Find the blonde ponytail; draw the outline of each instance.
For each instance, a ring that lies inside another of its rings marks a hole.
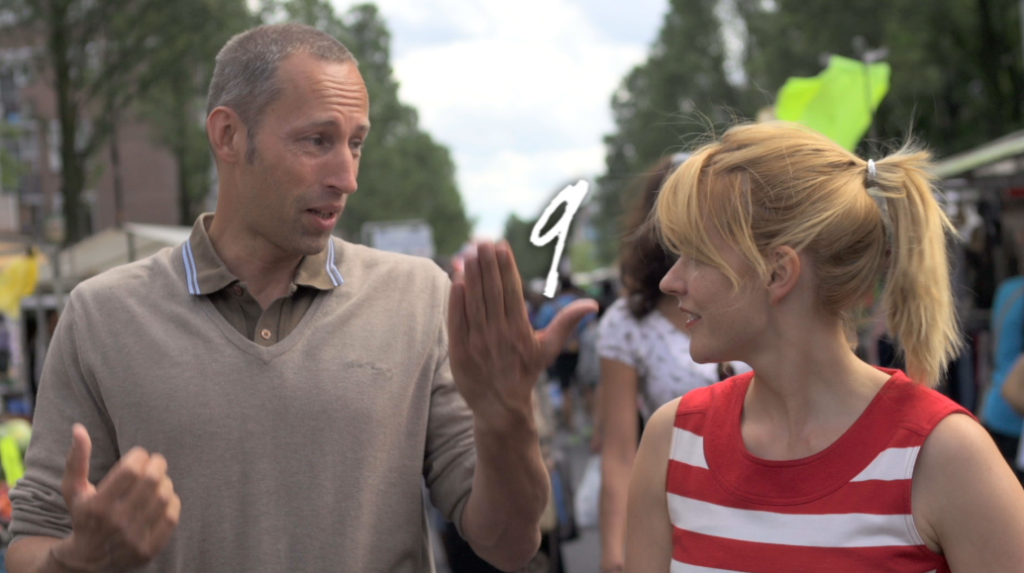
[[[906,359],[907,371],[911,378],[930,385],[938,383],[948,363],[956,357],[962,345],[952,292],[947,247],[948,233],[955,233],[955,229],[936,199],[928,167],[931,158],[929,153],[904,146],[900,151],[877,162],[876,174],[867,181],[869,192],[882,198],[887,212],[890,255],[882,299],[882,308],[889,330],[897,339]]]
[[[909,376],[920,382],[934,386],[961,345],[951,288],[945,234],[954,229],[933,194],[928,153],[906,148],[871,165],[823,136],[798,125],[778,121],[733,127],[717,141],[702,147],[667,179],[658,199],[655,220],[662,238],[671,251],[691,253],[719,268],[738,286],[739,279],[712,243],[705,224],[710,225],[766,278],[768,271],[765,255],[784,245],[809,253],[815,264],[820,309],[845,320],[883,278],[885,282],[882,304],[888,326],[903,349]]]

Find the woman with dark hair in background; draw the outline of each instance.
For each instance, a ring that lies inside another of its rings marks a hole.
[[[645,422],[661,405],[694,389],[712,384],[726,377],[717,364],[696,364],[690,357],[688,336],[684,330],[686,319],[677,307],[677,300],[659,291],[659,283],[673,264],[673,259],[645,225],[663,181],[685,156],[678,155],[662,159],[641,179],[639,189],[625,226],[626,232],[620,251],[621,276],[627,294],[618,300],[604,313],[599,327],[598,350],[601,365],[599,426],[602,430],[602,482],[600,506],[600,525],[602,549],[601,573],[621,572],[624,561],[626,505],[630,475],[639,440],[638,407],[641,420]]]

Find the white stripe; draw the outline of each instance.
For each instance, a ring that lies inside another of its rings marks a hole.
[[[196,295],[200,294],[199,291],[194,264],[192,260],[192,254],[190,244],[187,240],[183,246],[182,252],[183,254],[183,259],[186,272],[187,283],[189,294]]]
[[[708,468],[704,454],[704,443],[702,437],[681,428],[675,427],[673,433],[671,448],[670,459],[689,465],[706,469]]]
[[[198,280],[198,274],[197,267],[194,256],[194,252],[189,242],[188,254],[190,263],[192,270],[192,278],[195,294],[198,295],[202,294]]]
[[[670,573],[744,573],[737,571],[697,566],[683,563],[673,559],[671,563]]]
[[[841,514],[812,515],[804,514],[786,514],[730,508],[687,498],[669,493],[668,501],[671,520],[674,526],[687,531],[733,540],[807,547],[859,547],[912,546],[917,545],[907,525],[907,515]]]
[[[673,559],[671,563],[670,573],[747,573],[730,569],[730,570],[697,566],[683,563]],[[927,573],[937,573],[937,570],[932,570]]]
[[[889,448],[880,452],[876,458],[859,474],[851,481],[856,482],[860,481],[877,480],[890,481],[911,479],[915,460],[920,450],[920,446],[903,448]]]
[[[340,286],[344,281],[340,274],[340,272],[335,265],[335,250],[333,240],[333,238],[329,238],[328,253],[328,258],[326,266],[327,273],[329,275],[334,286]]]

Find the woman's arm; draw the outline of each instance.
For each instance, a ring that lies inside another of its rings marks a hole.
[[[601,559],[601,573],[612,573],[620,571],[624,565],[624,554],[626,534],[626,507],[630,475],[637,450],[638,437],[637,374],[633,368],[619,361],[601,358],[601,380],[600,378],[602,439],[602,473],[600,507]]]
[[[912,499],[914,520],[925,543],[945,555],[953,573],[971,573],[1024,572],[1024,490],[984,429],[965,415],[951,415],[937,425],[923,445],[914,473]]]
[[[676,399],[658,409],[648,422],[636,457],[630,482],[628,499],[625,565],[625,573],[669,573],[671,565],[672,549],[672,527],[669,515],[666,488],[667,473],[675,416],[680,399]]]

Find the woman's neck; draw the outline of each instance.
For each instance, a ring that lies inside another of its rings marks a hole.
[[[768,459],[797,459],[811,455],[828,447],[852,426],[890,376],[859,360],[849,347],[841,325],[836,321],[824,321],[799,328],[782,329],[766,339],[766,344],[749,362],[756,373],[744,401],[742,431],[748,450],[755,455]]]

